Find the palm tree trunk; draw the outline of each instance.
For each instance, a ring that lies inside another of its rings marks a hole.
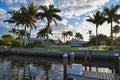
[[[113,49],[113,33],[112,24],[112,20],[111,22],[111,49]]]
[[[64,44],[65,42],[65,36],[64,38]]]
[[[29,39],[29,44],[30,42],[31,36],[31,32],[32,28],[30,28],[30,32]]]
[[[69,36],[69,42],[70,40],[70,34]]]
[[[96,48],[98,52],[98,25],[96,25]]]
[[[26,27],[25,25],[25,30],[24,41],[24,46],[26,46],[26,35],[27,35],[26,31]]]
[[[19,26],[17,26],[18,32],[18,37],[20,38],[20,31]],[[19,39],[19,45],[22,46],[21,40]]]
[[[115,33],[115,39],[117,39],[117,33]]]
[[[50,46],[49,45],[49,34],[48,36],[49,33],[50,21],[48,18],[47,27],[47,40],[46,47]]]

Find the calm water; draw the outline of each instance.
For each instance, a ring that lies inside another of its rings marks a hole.
[[[63,60],[59,58],[52,58],[34,57],[18,56],[13,55],[9,56],[7,56],[1,55],[0,58],[0,80],[63,80]],[[108,68],[100,67],[96,68],[94,65],[91,69],[93,71],[104,72],[111,73],[112,71]],[[84,65],[83,67],[83,71],[85,69]],[[89,67],[87,67],[87,70],[89,70]],[[69,64],[68,67],[70,66]]]

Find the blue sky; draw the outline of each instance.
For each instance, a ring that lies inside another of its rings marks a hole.
[[[30,2],[33,2],[37,4],[41,4],[46,5],[53,4],[62,11],[61,12],[59,15],[63,17],[62,18],[63,20],[59,22],[58,20],[58,25],[56,28],[52,23],[53,31],[54,35],[50,36],[50,38],[55,38],[53,39],[61,38],[61,32],[63,31],[70,30],[74,32],[74,33],[79,32],[82,34],[83,34],[84,40],[88,40],[88,34],[86,34],[88,30],[92,30],[95,35],[95,25],[86,21],[85,20],[88,15],[92,16],[92,12],[97,12],[95,11],[101,10],[105,7],[110,7],[112,5],[119,4],[120,6],[120,0],[0,0],[0,38],[2,34],[7,34],[10,29],[15,26],[13,24],[3,23],[2,21],[9,18],[11,16],[7,14],[8,11],[13,10],[20,9],[18,8],[22,5],[26,5]],[[110,24],[104,23],[103,25],[99,27],[99,31],[98,32],[109,36],[110,34]],[[46,26],[45,25],[43,22],[38,21],[38,23],[36,23],[37,27],[38,27],[37,30],[33,30],[32,33],[32,37],[34,37],[36,36],[36,32],[38,32],[38,30]],[[119,9],[118,14],[120,14],[120,10]]]

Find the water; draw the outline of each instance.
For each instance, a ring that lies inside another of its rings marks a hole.
[[[35,57],[19,56],[12,55],[10,56],[6,56],[2,55],[4,56],[0,56],[0,80],[63,80],[63,60],[60,58],[51,58],[39,57]],[[94,66],[92,66],[91,69],[91,71],[95,71],[102,72],[110,73],[112,72],[111,69],[103,67],[99,67],[97,68]],[[89,67],[87,65],[87,71],[89,71]],[[85,68],[83,65],[83,70],[85,70]],[[70,67],[70,65],[67,66]]]

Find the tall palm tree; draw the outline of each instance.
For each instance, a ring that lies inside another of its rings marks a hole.
[[[35,24],[36,23],[38,19],[37,15],[39,8],[39,6],[38,6],[32,2],[30,3],[29,3],[27,7],[26,7],[22,5],[20,9],[21,11],[22,17],[22,21],[21,22],[23,26],[24,24],[25,28],[25,33],[26,31],[28,27],[29,29],[30,27],[30,36],[31,34],[31,29],[35,28],[36,29],[37,28]],[[26,44],[26,37],[27,33],[26,33],[25,34],[25,46]]]
[[[104,11],[103,11],[105,15],[106,21],[111,24],[111,49],[113,49],[113,21],[117,22],[116,21],[116,19],[117,13],[116,13],[120,6],[118,5],[113,6],[112,4],[111,8],[104,8]]]
[[[90,18],[85,20],[87,20],[87,21],[92,23],[96,25],[96,47],[98,52],[98,26],[103,24],[105,20],[103,13],[102,13],[99,11],[98,11],[94,14],[93,12],[93,17],[87,16]]]
[[[73,32],[71,31],[66,31],[66,32],[69,37],[69,41],[70,41],[70,37],[73,36]]]
[[[62,38],[64,38],[64,43],[65,41],[66,36],[67,38],[67,34],[64,30],[62,33]]]
[[[84,39],[83,38],[82,34],[80,33],[76,33],[75,35],[75,39],[76,38],[80,40]]]
[[[54,5],[49,5],[48,7],[46,6],[40,6],[40,8],[42,11],[43,12],[39,12],[38,15],[38,17],[39,15],[42,20],[45,18],[46,18],[47,22],[47,28],[46,26],[47,30],[47,42],[46,46],[48,46],[49,39],[49,35],[48,35],[51,22],[54,21],[54,22],[57,27],[57,23],[56,20],[60,20],[59,21],[63,19],[56,13],[62,12],[59,10],[59,9],[54,7]]]
[[[113,32],[115,33],[115,38],[118,36],[116,36],[119,32],[120,34],[120,26],[119,25],[115,25],[113,28]]]

